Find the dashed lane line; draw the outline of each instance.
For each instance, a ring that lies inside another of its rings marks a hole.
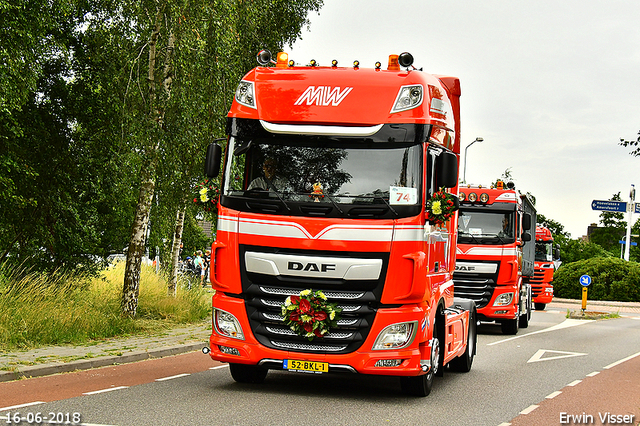
[[[113,387],[95,391],[83,393],[83,395],[92,395],[104,393],[113,391],[118,390],[126,389],[129,387],[127,386],[120,386],[116,387]]]
[[[160,382],[169,380],[183,377],[190,376],[190,374],[188,373],[182,373],[184,374],[180,374],[172,376],[156,379],[155,380],[156,382]]]

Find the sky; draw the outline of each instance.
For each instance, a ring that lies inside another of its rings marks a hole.
[[[636,201],[640,202],[640,158],[629,155],[630,149],[619,145],[620,139],[637,140],[640,129],[640,0],[482,0],[405,0],[383,1],[325,0],[320,13],[310,13],[310,26],[288,51],[290,59],[304,65],[314,58],[321,65],[328,65],[336,58],[342,66],[359,59],[361,67],[373,67],[376,61],[387,63],[388,55],[409,52],[414,56],[414,66],[429,73],[456,76],[461,80],[461,176],[464,166],[464,149],[479,136],[484,140],[467,148],[466,179],[468,183],[488,185],[509,169],[518,190],[535,195],[538,212],[562,224],[573,239],[586,235],[588,225],[599,222],[600,211],[591,210],[592,200],[607,200],[620,191],[623,201],[628,201],[632,183],[639,188]],[[640,217],[634,214],[632,224]]]

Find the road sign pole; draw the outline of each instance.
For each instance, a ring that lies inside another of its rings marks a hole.
[[[624,259],[625,261],[629,261],[630,257],[630,250],[632,219],[633,210],[632,206],[634,206],[635,194],[635,188],[632,183],[630,193],[630,201],[628,205],[628,217],[626,233],[626,239]]]
[[[586,286],[582,288],[582,310],[585,311],[586,309],[587,302],[587,298],[588,286],[587,288]]]
[[[587,287],[591,284],[592,280],[590,276],[586,274],[584,275],[580,276],[579,281],[582,286],[583,290],[582,291],[582,308],[583,314],[586,309],[587,297]]]

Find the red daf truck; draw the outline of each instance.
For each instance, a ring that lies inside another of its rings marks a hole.
[[[547,304],[551,302],[553,297],[553,281],[555,269],[554,261],[557,257],[557,249],[554,245],[554,240],[551,232],[548,228],[538,225],[536,228],[536,241],[535,262],[534,275],[530,280],[532,290],[533,302],[536,310],[544,310]]]
[[[262,383],[269,369],[297,372],[366,374],[398,376],[403,392],[419,396],[429,395],[435,375],[441,375],[446,364],[456,371],[469,371],[475,354],[476,332],[475,306],[472,301],[454,298],[452,277],[455,261],[458,191],[460,85],[458,78],[434,76],[413,68],[411,54],[390,55],[388,67],[363,68],[357,63],[347,66],[296,65],[280,52],[275,61],[265,50],[258,55],[259,65],[241,80],[227,119],[228,140],[223,161],[222,147],[212,144],[207,152],[206,173],[213,178],[223,162],[222,187],[218,211],[217,238],[212,247],[213,327],[209,348],[203,348],[215,360],[229,363],[231,375],[238,382]]]
[[[519,194],[511,182],[506,186],[499,180],[496,187],[484,188],[480,186],[460,188],[460,206],[458,222],[458,237],[457,258],[454,279],[456,296],[473,299],[476,303],[479,321],[500,322],[503,334],[517,334],[520,327],[527,328],[531,314],[532,298],[530,279],[534,274],[535,244],[530,233],[536,218],[536,210],[533,204],[526,195]]]

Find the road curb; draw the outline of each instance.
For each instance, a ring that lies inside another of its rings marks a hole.
[[[113,365],[129,363],[155,358],[161,358],[199,350],[206,345],[206,342],[199,342],[190,344],[164,347],[152,349],[145,351],[133,352],[122,355],[114,356],[106,356],[54,364],[38,365],[19,367],[13,371],[0,371],[0,382],[12,381],[26,378],[46,376],[55,374],[102,367]]]

